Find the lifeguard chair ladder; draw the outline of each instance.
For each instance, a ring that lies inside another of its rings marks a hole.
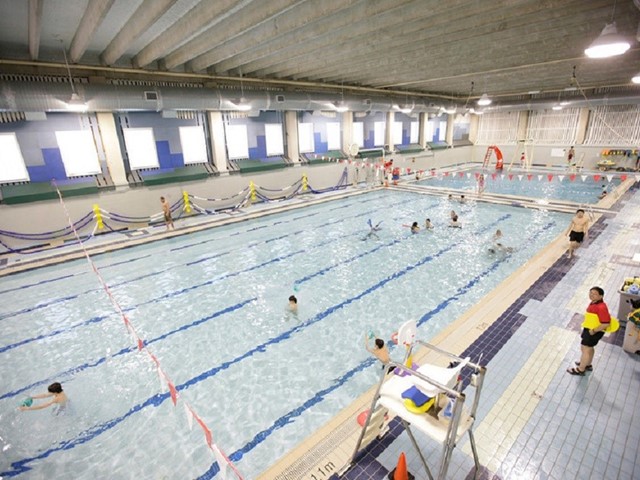
[[[410,428],[412,426],[443,445],[443,450],[436,480],[445,480],[453,450],[464,435],[468,433],[476,469],[474,475],[476,479],[480,469],[480,465],[472,429],[482,389],[486,368],[419,340],[409,346],[405,359],[411,357],[411,352],[414,344],[418,344],[458,362],[457,366],[451,368],[425,364],[416,370],[409,368],[405,365],[391,362],[385,366],[377,389],[374,395],[368,415],[353,453],[346,465],[339,472],[340,476],[351,468],[359,451],[367,445],[380,431],[381,420],[387,410],[399,417],[423,464],[429,479],[435,480]],[[439,419],[430,413],[413,413],[405,408],[402,392],[414,385],[437,396],[433,408],[437,408],[439,398],[454,399],[450,421]],[[476,388],[472,407],[467,411],[464,407],[465,395],[461,390],[462,383],[459,378],[460,372],[465,368],[473,369],[471,385]],[[388,366],[393,366],[405,376],[395,374],[387,378],[386,372]]]
[[[519,157],[521,162],[521,167],[528,171],[531,169],[533,163],[534,143],[534,139],[517,139],[516,149],[514,155],[510,164],[507,170],[509,171],[511,170],[516,159]]]

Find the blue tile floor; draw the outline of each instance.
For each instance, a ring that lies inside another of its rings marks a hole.
[[[623,351],[624,322],[618,332],[608,335],[597,345],[593,371],[582,377],[569,375],[566,371],[580,355],[579,331],[590,287],[598,285],[605,289],[605,300],[612,315],[617,316],[621,297],[618,291],[626,277],[640,276],[640,185],[637,181],[616,203],[609,214],[599,218],[590,229],[590,242],[572,259],[563,256],[549,269],[480,336],[461,356],[477,359],[482,352],[482,363],[487,366],[487,374],[474,429],[482,466],[476,478],[495,480],[503,479],[578,480],[640,479],[640,355]],[[409,471],[418,479],[428,478],[421,461],[401,423],[395,418],[391,423],[389,433],[360,453],[354,466],[339,478],[354,480],[383,480],[396,465],[401,452],[405,453]],[[447,479],[474,479],[475,467],[466,436],[453,452]],[[434,476],[438,469],[443,446],[412,429]]]

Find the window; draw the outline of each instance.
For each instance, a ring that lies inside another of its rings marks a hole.
[[[402,130],[403,126],[402,122],[393,122],[393,144],[396,145],[400,145],[403,143],[402,140],[402,135],[403,131]]]
[[[298,137],[299,149],[300,153],[311,153],[315,151],[315,147],[313,127],[313,123],[298,123]]]
[[[363,122],[353,122],[352,139],[352,143],[358,145],[360,148],[364,147],[364,126]]]
[[[207,163],[208,161],[206,142],[203,128],[200,126],[189,126],[187,127],[179,127],[179,132],[183,155],[184,165],[190,164]]]
[[[417,144],[419,141],[419,122],[411,122],[410,125],[410,136],[409,143],[413,144]]]
[[[128,128],[123,131],[130,169],[133,170],[149,168],[158,168],[159,164],[153,131],[151,128]]]
[[[77,131],[56,131],[55,134],[67,177],[101,174],[101,169],[92,132],[91,130],[79,130]]]
[[[265,130],[266,152],[267,156],[275,156],[284,154],[283,133],[281,124],[265,124]]]
[[[229,159],[245,159],[249,157],[247,130],[246,125],[227,125],[225,130],[226,134],[226,141]]]
[[[374,122],[374,146],[383,146],[385,143],[385,122]]]
[[[29,181],[29,176],[15,133],[4,133],[0,135],[0,183],[4,183],[25,181]]]
[[[327,146],[328,150],[341,150],[340,122],[326,122],[327,134]]]

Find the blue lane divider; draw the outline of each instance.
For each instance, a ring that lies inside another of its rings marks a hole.
[[[306,410],[318,403],[328,394],[341,387],[352,377],[357,373],[377,362],[374,358],[370,358],[363,361],[334,381],[332,385],[318,392],[302,404],[279,418],[268,428],[257,433],[252,440],[228,456],[232,462],[239,462],[243,457],[276,431],[290,424],[294,418],[299,416]],[[457,289],[455,293],[441,302],[431,310],[423,315],[417,323],[420,326],[473,288],[485,277],[494,271],[513,254],[509,254],[495,261],[486,269],[471,279],[463,286]],[[219,471],[219,465],[215,461],[208,470],[197,479],[199,480],[211,480]],[[551,222],[532,235],[526,243],[531,243],[543,232],[554,226],[556,222]]]
[[[451,244],[435,253],[424,257],[416,263],[408,266],[388,276],[356,295],[328,308],[306,321],[258,345],[232,360],[225,362],[204,372],[175,387],[179,391],[191,387],[252,356],[256,353],[264,352],[267,347],[280,343],[306,328],[320,321],[346,306],[357,301],[382,287],[455,248],[459,244]],[[10,477],[15,476],[30,470],[26,465],[35,460],[45,458],[57,451],[70,449],[87,442],[117,425],[131,415],[149,406],[158,406],[171,396],[167,393],[154,395],[142,403],[134,406],[124,415],[95,426],[84,432],[74,439],[62,442],[59,446],[47,450],[34,457],[28,458],[12,463],[13,470],[1,472],[0,476],[4,475]],[[476,234],[486,232],[500,222],[509,218],[510,214],[505,214],[497,220],[480,229]]]
[[[46,384],[58,379],[63,379],[90,368],[96,367],[106,361],[108,357],[102,357],[90,363],[87,363],[77,366],[65,371],[57,373],[47,378],[28,385],[17,390],[6,393],[0,396],[0,400],[17,396],[40,385]],[[250,303],[257,300],[257,297],[253,297],[236,304],[215,312],[209,316],[201,318],[191,323],[182,325],[159,336],[149,340],[144,340],[145,345],[149,345],[161,340],[163,340],[179,332],[184,331],[211,320],[244,307]],[[137,346],[131,346],[122,349],[111,356],[111,358],[119,356],[132,351],[137,350]]]

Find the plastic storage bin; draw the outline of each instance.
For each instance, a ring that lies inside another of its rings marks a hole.
[[[638,327],[632,322],[627,322],[625,327],[625,331],[623,343],[623,350],[630,353],[640,353],[640,342],[638,339]]]

